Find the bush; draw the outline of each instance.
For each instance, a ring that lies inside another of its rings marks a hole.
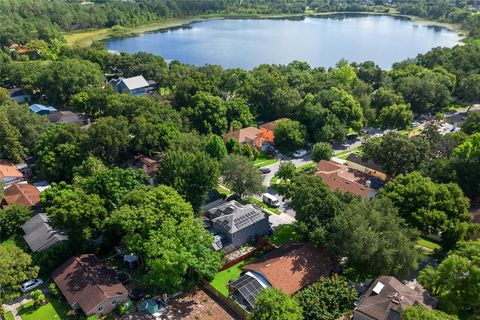
[[[45,303],[45,296],[41,290],[40,289],[36,289],[38,290],[35,290],[30,293],[30,297],[32,298],[34,306],[37,307],[39,307]]]
[[[60,296],[60,292],[58,288],[55,283],[51,283],[49,286],[48,290],[50,294],[51,295],[56,298],[58,298]]]

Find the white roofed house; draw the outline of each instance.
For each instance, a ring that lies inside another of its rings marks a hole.
[[[113,85],[118,92],[123,93],[128,93],[135,96],[145,95],[148,94],[149,88],[149,84],[142,75],[128,78],[124,78],[112,79],[109,83]]]

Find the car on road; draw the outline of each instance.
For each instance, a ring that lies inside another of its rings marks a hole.
[[[39,287],[44,283],[42,279],[38,278],[36,279],[28,280],[21,285],[21,292],[26,293],[31,291]]]
[[[306,155],[307,155],[307,151],[305,149],[302,149],[298,150],[293,153],[293,157],[296,158],[300,158]]]
[[[267,167],[262,167],[258,170],[263,174],[267,174],[271,172],[271,169]]]

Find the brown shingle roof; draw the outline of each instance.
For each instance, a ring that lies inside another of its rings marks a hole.
[[[354,174],[350,172],[348,167],[344,165],[335,163],[330,161],[321,160],[317,165],[317,171],[316,175],[321,177],[325,184],[327,184],[331,191],[339,190],[343,192],[349,192],[358,196],[365,198],[369,196],[374,190],[356,181],[357,179]]]
[[[1,202],[1,208],[6,209],[15,204],[20,205],[29,208],[34,206],[40,202],[40,192],[35,186],[25,183],[16,183],[6,188],[4,192],[4,197]]]
[[[106,299],[121,296],[128,294],[127,290],[118,280],[114,271],[106,267],[99,258],[92,254],[85,254],[79,256],[73,257],[68,260],[53,272],[52,277],[54,281],[62,292],[70,305],[77,303],[80,308],[87,314],[94,308]]]
[[[292,294],[309,285],[319,280],[322,276],[326,276],[333,272],[336,272],[338,266],[336,256],[325,250],[319,250],[310,244],[292,244],[286,245],[267,254],[256,262],[243,267],[244,270],[256,272],[260,274],[275,288],[283,290],[286,294]]]
[[[286,120],[286,118],[282,118],[269,122],[265,123],[259,126],[259,128],[263,128],[267,130],[274,131],[275,127],[281,122],[285,120]]]
[[[401,319],[400,315],[406,308],[415,304],[420,304],[429,309],[435,308],[437,304],[437,300],[431,297],[428,292],[418,286],[413,289],[408,287],[392,276],[382,276],[375,280],[366,292],[355,309],[355,313],[362,313],[376,320]]]
[[[6,177],[20,177],[24,176],[22,174],[16,167],[13,163],[6,161],[0,161],[0,180],[4,179]]]

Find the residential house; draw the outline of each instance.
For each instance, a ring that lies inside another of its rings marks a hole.
[[[79,113],[66,110],[62,110],[64,111],[59,111],[51,113],[48,115],[48,119],[53,123],[70,123],[77,124],[81,126],[86,125],[89,121],[89,119],[84,115]]]
[[[50,113],[57,112],[57,111],[58,110],[51,106],[47,106],[39,104],[34,104],[30,106],[29,105],[29,110],[39,115],[49,115]]]
[[[12,163],[4,160],[0,160],[0,181],[2,181],[7,186],[13,183],[15,183],[23,181],[24,179],[23,175],[17,167]]]
[[[224,134],[223,137],[225,141],[230,140],[228,139],[233,138],[242,144],[249,144],[251,147],[260,148],[267,142],[263,136],[263,131],[257,128],[251,127],[247,127],[241,129]]]
[[[147,156],[142,155],[135,157],[135,158],[128,161],[127,162],[127,166],[136,170],[143,170],[149,177],[149,183],[154,186],[155,180],[155,175],[160,168],[160,162]]]
[[[30,95],[25,89],[21,88],[12,88],[8,90],[10,98],[20,104],[22,103],[29,102],[31,101],[31,97]]]
[[[387,176],[384,172],[382,166],[377,164],[371,159],[365,160],[362,156],[352,153],[347,157],[345,164],[350,168],[378,178],[383,181],[387,181]]]
[[[285,245],[280,248],[268,253],[255,262],[244,266],[242,274],[235,280],[229,284],[230,297],[250,312],[254,307],[254,302],[255,298],[264,288],[271,287],[281,290],[287,294],[291,295],[308,286],[314,283],[324,276],[328,276],[339,271],[337,257],[326,250],[318,250],[311,244],[307,243]]]
[[[207,211],[207,217],[210,221],[210,232],[215,235],[214,249],[219,250],[223,248],[228,251],[241,246],[248,242],[253,240],[258,236],[264,236],[270,229],[268,215],[256,208],[251,204],[243,205],[236,201],[230,201],[219,206],[213,208]]]
[[[22,206],[28,208],[34,208],[39,205],[40,199],[40,191],[34,186],[27,183],[16,183],[11,185],[4,190],[4,196],[0,203],[0,207],[3,209],[8,209],[14,204]]]
[[[331,161],[321,160],[317,165],[317,171],[316,175],[321,177],[324,183],[329,187],[332,192],[339,190],[343,192],[349,192],[362,198],[371,199],[377,195],[378,191],[370,187],[371,180],[369,180],[371,177],[356,170],[351,169],[345,165]]]
[[[101,316],[109,313],[113,310],[120,304],[128,300],[128,290],[119,282],[116,272],[106,267],[104,263],[94,254],[83,254],[83,255],[72,257],[56,269],[52,274],[53,280],[63,294],[70,305],[74,309],[80,308],[87,316],[96,315]]]
[[[394,277],[390,276],[381,276],[373,282],[361,298],[354,311],[353,320],[402,320],[401,314],[408,306],[420,305],[430,310],[435,308],[438,302],[437,300],[431,297],[429,293],[422,288],[416,283],[407,286]]]
[[[48,216],[44,213],[39,213],[34,216],[22,225],[22,228],[25,234],[24,237],[25,241],[33,252],[37,252],[42,251],[51,247],[55,245],[63,242],[68,240],[68,236],[64,232],[54,229],[50,226]]]
[[[149,89],[149,84],[142,75],[128,78],[124,78],[112,79],[109,83],[113,85],[118,92],[123,93],[128,93],[135,96],[146,95]]]
[[[279,119],[259,125],[259,129],[263,131],[262,137],[267,141],[271,143],[274,143],[274,130],[277,125],[281,122],[285,120],[286,120],[286,118],[282,118],[280,119]]]

